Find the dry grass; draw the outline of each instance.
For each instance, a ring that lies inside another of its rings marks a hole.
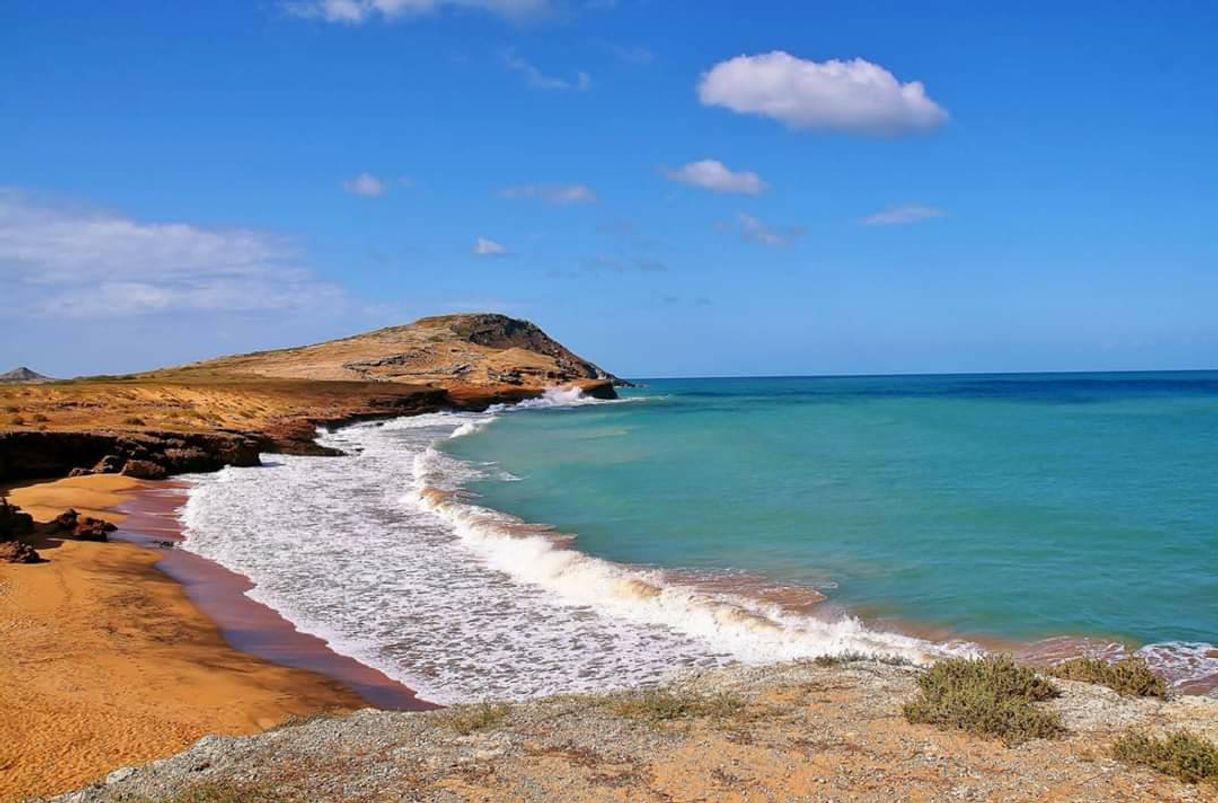
[[[470,705],[456,706],[445,711],[437,716],[443,724],[450,729],[462,735],[466,735],[492,726],[498,723],[506,717],[510,709],[508,705],[500,703],[484,702]]]
[[[124,796],[119,799],[132,803],[189,803],[286,803],[288,798],[262,785],[239,784],[231,782],[199,782],[168,796],[154,799],[140,796]]]
[[[744,707],[743,701],[733,695],[725,693],[706,695],[663,689],[650,689],[640,692],[633,692],[610,696],[601,701],[608,709],[619,716],[640,719],[655,723],[699,718],[726,719],[736,716]]]
[[[1131,657],[1112,663],[1097,659],[1079,658],[1046,668],[1045,672],[1059,678],[1108,686],[1124,696],[1167,698],[1168,688],[1166,681],[1152,671],[1146,661],[1139,657]]]
[[[1114,757],[1127,763],[1149,767],[1189,783],[1196,783],[1204,781],[1218,781],[1218,744],[1188,731],[1181,730],[1160,738],[1132,731],[1126,733],[1113,746]]]
[[[1034,705],[1058,696],[1060,692],[1051,684],[1026,667],[1017,666],[1010,657],[1000,655],[975,659],[948,659],[936,664],[918,678],[920,694],[903,708],[906,719],[913,723],[931,724],[944,729],[957,729],[981,736],[997,738],[1010,745],[1037,738],[1051,738],[1065,732],[1059,714]]]

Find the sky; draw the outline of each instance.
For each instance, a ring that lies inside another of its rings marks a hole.
[[[56,376],[127,372],[235,352],[303,344],[447,312],[495,311],[532,320],[570,347],[615,373],[631,377],[1217,368],[1218,341],[1218,4],[1207,2],[793,2],[702,0],[213,0],[193,2],[9,0],[0,6],[0,371],[19,364]]]

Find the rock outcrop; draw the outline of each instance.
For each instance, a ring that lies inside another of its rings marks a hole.
[[[34,548],[23,540],[35,531],[33,518],[0,496],[0,563],[33,563],[40,562],[41,558]]]
[[[107,541],[109,533],[113,532],[117,529],[114,524],[100,519],[81,515],[74,509],[68,509],[46,525],[44,529],[48,534],[80,540],[91,541]]]
[[[900,800],[1193,802],[1212,799],[1210,786],[1195,786],[1113,760],[1109,746],[1128,727],[1169,731],[1184,728],[1212,739],[1218,732],[1218,702],[1196,698],[1172,700],[1122,698],[1110,689],[1062,681],[1062,696],[1050,704],[1068,728],[1058,739],[1040,739],[1014,747],[906,721],[901,708],[917,691],[918,669],[857,660],[829,666],[813,662],[723,669],[681,677],[661,689],[590,695],[565,695],[517,704],[477,704],[421,713],[364,710],[345,717],[320,717],[246,737],[205,737],[177,757],[113,771],[103,783],[55,799],[64,803],[103,803],[138,800],[341,801],[386,800],[437,801],[674,801],[746,800],[881,803]]]
[[[96,432],[11,431],[0,433],[0,481],[99,473],[124,473],[131,464],[133,472],[156,473],[154,466],[159,467],[161,476],[191,472],[213,471],[228,465],[249,466],[258,465],[261,448],[267,445],[265,438],[238,433]]]

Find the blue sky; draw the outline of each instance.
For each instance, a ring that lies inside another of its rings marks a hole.
[[[0,368],[21,363],[55,375],[129,371],[235,351],[300,344],[444,312],[489,309],[525,317],[610,370],[631,376],[1171,368],[1218,366],[1218,61],[1218,6],[1206,2],[981,4],[966,2],[661,2],[657,0],[370,0],[57,3],[7,2],[0,19]]]

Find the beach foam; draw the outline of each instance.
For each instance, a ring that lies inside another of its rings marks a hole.
[[[464,486],[475,479],[507,479],[494,467],[455,459],[435,447],[446,439],[478,431],[506,412],[501,408],[481,414],[439,413],[351,427],[321,437],[321,443],[347,452],[340,458],[266,456],[264,467],[234,468],[196,477],[183,514],[188,549],[249,577],[255,584],[249,595],[279,611],[302,630],[323,637],[335,651],[357,658],[441,703],[497,697],[517,698],[655,682],[683,668],[847,652],[872,652],[920,660],[938,650],[930,643],[894,634],[873,632],[851,617],[828,622],[794,614],[775,604],[668,582],[662,572],[624,566],[590,557],[570,547],[572,536],[477,505]],[[616,403],[555,394],[537,403],[548,406]]]

